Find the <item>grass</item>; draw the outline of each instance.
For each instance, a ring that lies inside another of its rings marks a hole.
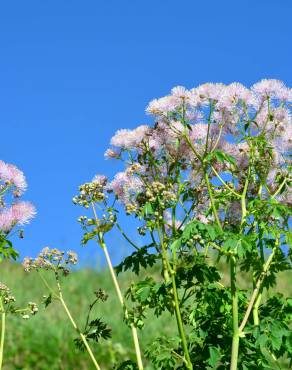
[[[55,370],[94,369],[87,354],[76,349],[73,343],[76,334],[68,321],[62,308],[57,301],[45,308],[40,304],[39,313],[28,320],[10,315],[7,321],[7,330],[5,346],[5,353],[3,370]],[[94,291],[100,288],[104,289],[109,295],[109,299],[104,303],[100,303],[94,312],[95,316],[102,317],[112,329],[112,339],[108,341],[103,341],[99,344],[90,344],[103,370],[112,369],[115,364],[126,359],[135,359],[130,329],[124,324],[120,307],[114,291],[109,274],[105,271],[99,272],[88,269],[81,269],[73,273],[63,280],[64,297],[81,329],[84,323],[89,303],[94,300]],[[20,307],[30,301],[40,303],[44,294],[49,293],[36,273],[25,273],[20,265],[9,263],[1,263],[0,281],[9,286]],[[151,316],[147,318],[145,328],[139,332],[142,350],[158,336],[163,334],[168,335],[175,332],[175,321],[169,314],[165,314],[158,321]],[[291,296],[292,288],[289,282],[287,273],[283,273],[278,280],[277,290]],[[135,278],[131,273],[121,275],[120,280],[123,291],[128,287],[130,281]],[[145,361],[147,370],[152,369],[151,365]],[[242,278],[243,286],[246,280]]]
[[[18,306],[25,306],[30,300],[39,304],[39,313],[28,320],[12,315],[8,316],[4,363],[3,370],[58,370],[85,369],[89,370],[93,368],[87,353],[82,353],[74,347],[73,340],[77,336],[62,308],[58,302],[54,302],[46,308],[40,304],[44,294],[48,296],[48,291],[35,272],[25,273],[20,265],[2,262],[0,280],[10,288],[17,301]],[[99,362],[103,369],[112,369],[115,364],[123,360],[135,359],[132,342],[131,331],[124,323],[120,305],[116,297],[109,274],[105,271],[98,273],[89,269],[82,269],[72,273],[63,280],[64,297],[68,304],[73,316],[81,328],[85,321],[88,310],[88,305],[95,299],[94,292],[100,288],[104,289],[110,297],[105,303],[99,303],[93,313],[93,317],[100,317],[112,328],[112,337],[110,341],[102,341],[98,344],[92,342],[91,346]],[[169,314],[165,314],[159,321],[149,317],[142,332],[139,332],[142,349],[156,337],[163,333],[167,335],[174,327],[168,323],[173,322]],[[129,274],[124,274],[120,284],[124,292],[134,276]]]

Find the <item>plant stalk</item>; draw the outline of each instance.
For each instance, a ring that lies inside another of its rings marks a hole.
[[[121,305],[124,310],[125,314],[125,318],[128,319],[128,312],[125,306],[125,304],[123,296],[120,289],[114,269],[112,265],[110,257],[105,243],[101,241],[101,246],[104,252],[106,259],[110,272],[115,288],[117,295]],[[135,350],[138,367],[139,370],[143,370],[143,366],[141,353],[138,336],[137,330],[133,323],[130,324]]]
[[[238,294],[236,284],[236,262],[235,257],[231,257],[230,260],[230,280],[231,284],[232,306],[232,311],[233,331],[232,344],[231,363],[230,370],[237,370],[238,357],[239,347],[239,339],[238,316]]]
[[[187,342],[184,329],[181,315],[179,306],[179,302],[174,273],[171,274],[171,279],[173,291],[175,313],[177,322],[178,328],[182,342],[183,350],[185,354],[186,360],[186,365],[189,370],[193,370],[193,365],[192,365],[188,349]]]
[[[241,330],[239,329],[238,310],[238,293],[236,283],[236,260],[234,256],[230,260],[230,278],[231,284],[232,306],[233,333],[232,341],[231,360],[230,370],[237,370],[238,359],[239,347],[239,342]],[[240,232],[243,233],[245,220],[247,215],[246,202],[246,196],[248,187],[250,171],[250,166],[248,170],[248,175],[246,179],[242,195],[241,196],[241,206],[242,212]]]
[[[85,336],[79,329],[68,308],[63,298],[63,296],[61,288],[59,281],[58,275],[59,274],[55,273],[57,285],[59,293],[59,299],[70,321],[72,325],[79,335],[91,359],[94,365],[97,370],[101,370],[101,369],[96,360],[91,349]]]
[[[0,370],[2,369],[3,360],[4,352],[5,331],[6,318],[6,314],[3,305],[2,297],[1,299],[0,305],[1,309],[1,330],[0,347]]]
[[[258,313],[260,302],[261,302],[262,294],[260,293],[257,298],[253,308],[253,317],[254,325],[257,326],[259,325],[259,313]]]
[[[263,268],[263,270],[257,282],[254,290],[250,299],[250,301],[244,317],[241,324],[239,328],[239,332],[242,333],[247,322],[250,314],[252,310],[259,293],[262,287],[262,284],[271,264],[273,259],[276,252],[277,246],[275,246],[272,252],[268,258]]]
[[[167,283],[170,282],[170,276],[171,274],[171,279],[173,298],[173,303],[178,330],[181,340],[187,368],[190,370],[193,370],[193,366],[191,362],[184,328],[180,311],[178,294],[175,279],[175,271],[171,267],[168,260],[167,252],[164,245],[164,241],[161,234],[160,230],[158,225],[158,231],[162,252],[162,258],[163,266],[164,278]]]
[[[105,242],[104,244],[103,235],[99,235],[99,239],[98,241],[104,252],[106,259],[110,272],[112,280],[114,284],[117,295],[121,305],[124,310],[124,313],[127,320],[128,318],[128,313],[125,304],[123,296],[120,289],[114,269],[112,265],[110,257]],[[138,336],[137,330],[133,323],[131,323],[130,326],[131,328],[134,345],[136,356],[138,368],[139,370],[143,370],[144,368],[143,367],[141,351]],[[91,204],[96,224],[98,224],[98,219],[95,207],[93,201]]]
[[[97,362],[88,343],[86,338],[83,333],[80,332],[69,310],[62,296],[60,296],[60,301],[64,308],[70,321],[71,321],[72,325],[79,334],[81,338],[82,342],[83,342],[92,361],[94,365],[97,370],[100,370],[100,367]]]

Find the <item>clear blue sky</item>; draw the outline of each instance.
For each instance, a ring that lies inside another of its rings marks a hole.
[[[282,79],[291,87],[292,45],[291,19],[292,11],[292,0],[215,1],[130,0],[85,0],[15,1],[1,2],[0,9],[0,89],[1,159],[16,164],[25,172],[29,185],[25,198],[31,200],[37,207],[38,215],[31,225],[25,228],[25,240],[15,240],[15,245],[22,255],[35,255],[42,246],[54,246],[63,249],[74,249],[83,254],[83,261],[88,263],[95,258],[102,262],[100,254],[96,256],[96,247],[92,244],[82,250],[80,246],[81,231],[76,219],[82,210],[72,204],[71,200],[79,184],[91,179],[95,173],[113,174],[119,168],[112,162],[104,161],[103,154],[113,133],[120,128],[131,128],[151,120],[143,113],[147,102],[153,98],[165,95],[174,85],[184,85],[190,88],[203,82],[214,81],[228,83],[236,80],[249,85],[262,78],[273,78]],[[110,239],[110,249],[117,262],[126,253],[125,244],[114,235]]]

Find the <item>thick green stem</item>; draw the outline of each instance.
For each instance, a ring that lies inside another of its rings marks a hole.
[[[105,242],[104,243],[103,234],[99,235],[99,243],[102,248],[104,252],[113,283],[114,283],[115,288],[118,298],[123,309],[124,310],[125,318],[128,319],[128,312],[126,308],[123,296],[113,267],[111,261]],[[134,345],[136,356],[138,367],[139,370],[143,370],[142,356],[141,353],[138,336],[137,330],[133,323],[131,323],[130,326],[131,328]],[[96,224],[98,224],[98,219],[94,203],[91,203],[94,216],[95,220],[96,220]]]
[[[257,298],[253,308],[253,318],[254,324],[255,326],[259,325],[259,311],[258,313],[260,302],[261,302],[262,294],[260,293]]]
[[[238,359],[240,334],[238,318],[238,292],[236,284],[236,258],[231,256],[230,263],[230,278],[231,284],[232,306],[233,332],[232,342],[231,361],[230,370],[237,370]],[[242,195],[241,196],[241,204],[242,212],[241,223],[241,227],[240,232],[243,233],[244,229],[244,225],[246,218],[247,214],[246,203],[246,196],[249,182],[250,168],[248,170],[248,175],[246,179]]]
[[[260,320],[259,319],[259,307],[261,302],[262,296],[262,288],[260,288],[257,299],[256,300],[253,309],[253,316],[254,324],[255,326],[259,325]],[[262,266],[263,269],[264,267],[265,261],[264,250],[262,241],[263,233],[261,229],[259,231],[259,238],[260,258]],[[254,290],[256,285],[257,284],[254,284]]]
[[[124,310],[126,320],[127,318],[128,320],[128,312],[125,306],[125,304],[123,296],[120,289],[114,269],[112,265],[110,257],[105,243],[101,241],[101,246],[104,252],[106,259],[110,272],[116,291],[119,300],[121,305]],[[143,366],[141,352],[139,343],[137,330],[134,324],[130,324],[134,345],[136,356],[138,367],[139,370],[143,370]]]
[[[241,233],[243,230],[243,226],[246,219],[247,214],[246,203],[246,197],[249,181],[249,174],[248,172],[248,176],[245,182],[245,183],[242,195],[241,196],[241,206],[242,210],[241,227]]]
[[[186,337],[180,310],[178,294],[175,279],[175,271],[171,267],[168,258],[167,251],[165,248],[164,241],[160,231],[159,226],[158,227],[158,233],[160,241],[162,252],[162,256],[163,270],[164,278],[167,284],[171,279],[173,299],[173,303],[178,330],[182,343],[183,350],[185,358],[186,365],[189,370],[193,370],[193,365],[192,365],[189,353]]]
[[[232,348],[231,359],[231,363],[230,370],[237,370],[238,357],[239,347],[239,339],[238,316],[238,293],[236,285],[236,262],[235,257],[231,257],[230,260],[230,281],[231,285],[232,305],[232,311],[233,327]]]
[[[0,307],[1,309],[1,330],[0,347],[0,370],[2,369],[3,360],[4,352],[5,331],[6,315],[3,305],[3,302],[1,297]]]
[[[171,275],[171,279],[173,291],[175,313],[177,322],[178,328],[182,342],[183,350],[185,355],[186,361],[186,365],[189,370],[192,370],[193,368],[190,357],[188,349],[187,342],[184,329],[181,315],[179,305],[179,300],[176,285],[175,279],[175,275],[173,272]]]
[[[58,274],[56,272],[56,279],[59,295],[59,299],[71,323],[74,328],[79,335],[96,369],[101,370],[101,369],[97,362],[89,345],[85,336],[79,329],[68,308],[63,298],[63,296],[59,280]]]
[[[60,301],[63,306],[66,313],[72,324],[72,325],[79,334],[84,345],[94,365],[97,370],[100,370],[100,367],[97,362],[88,343],[86,338],[83,333],[80,332],[69,310],[65,302],[62,297],[60,297]]]

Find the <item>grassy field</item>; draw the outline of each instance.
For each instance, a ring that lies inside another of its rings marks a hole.
[[[10,315],[7,320],[7,330],[5,348],[4,370],[49,370],[92,369],[93,367],[88,357],[87,353],[83,353],[76,349],[72,340],[77,336],[67,318],[59,302],[54,302],[45,309],[44,305],[40,305],[38,314],[25,321],[20,317]],[[128,359],[134,359],[131,331],[124,323],[120,306],[113,289],[109,274],[105,271],[99,273],[88,269],[84,269],[72,273],[63,280],[64,295],[73,316],[82,329],[88,310],[88,306],[94,299],[94,291],[100,288],[104,289],[110,297],[105,303],[99,303],[92,315],[102,317],[112,329],[112,339],[108,341],[102,341],[98,344],[91,345],[103,369],[112,369],[115,363]],[[29,301],[40,303],[44,294],[48,295],[48,291],[35,272],[25,273],[21,267],[15,264],[7,263],[1,263],[1,281],[11,288],[19,306],[24,305]],[[170,325],[170,316],[166,314],[159,322],[149,318],[145,327],[140,334],[142,348],[163,332],[167,335],[174,326]],[[121,281],[121,285],[124,291],[134,276],[125,273]]]
[[[76,334],[69,323],[61,306],[56,302],[45,309],[42,304],[37,315],[28,320],[10,315],[7,321],[7,332],[5,346],[4,370],[61,370],[94,369],[87,354],[77,350],[72,342]],[[134,357],[132,346],[131,332],[123,322],[121,310],[113,289],[109,275],[106,271],[98,273],[88,269],[75,271],[65,279],[63,284],[65,297],[74,317],[80,326],[84,325],[85,316],[90,302],[94,299],[94,291],[100,288],[104,289],[109,295],[109,299],[104,303],[100,303],[96,308],[94,314],[104,319],[112,329],[112,339],[92,346],[95,353],[103,369],[112,369],[115,363]],[[30,301],[40,303],[44,294],[49,293],[36,273],[25,273],[19,265],[8,263],[2,263],[0,280],[11,288],[13,294],[16,298],[19,306],[23,305]],[[139,333],[142,349],[156,337],[162,334],[168,335],[175,330],[174,320],[166,313],[159,321],[149,317],[144,329]],[[287,273],[281,276],[278,282],[277,290],[292,295],[292,288],[288,281]],[[130,274],[123,274],[120,279],[124,291],[134,276]],[[147,370],[152,369],[151,365],[147,363]]]

